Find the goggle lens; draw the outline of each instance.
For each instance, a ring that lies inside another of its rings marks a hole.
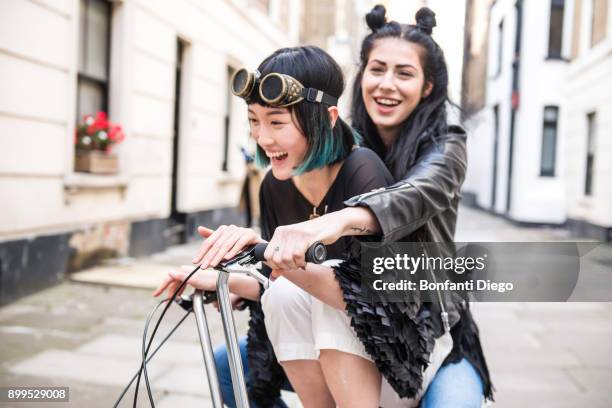
[[[236,72],[233,77],[232,84],[232,91],[236,96],[245,97],[249,95],[252,89],[253,81],[253,74],[249,72],[243,68]]]
[[[285,83],[280,75],[274,75],[272,74],[265,77],[260,86],[260,93],[263,100],[270,104],[279,103],[284,97],[286,92],[285,91],[286,87]]]

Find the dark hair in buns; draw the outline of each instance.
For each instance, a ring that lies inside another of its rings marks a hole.
[[[365,17],[368,27],[374,32],[381,28],[385,25],[386,21],[386,10],[384,6],[380,5],[376,5]]]
[[[387,21],[385,7],[377,4],[366,16],[366,21],[372,32],[363,39],[360,55],[360,68],[353,85],[352,116],[352,125],[363,134],[365,144],[381,156],[397,180],[403,178],[413,164],[418,150],[424,143],[435,141],[436,137],[447,132],[446,105],[448,98],[448,72],[443,52],[431,36],[432,30],[436,25],[435,13],[425,6],[416,12],[416,25],[401,24],[395,21]],[[422,99],[400,128],[400,135],[388,151],[382,141],[375,125],[367,112],[362,96],[361,84],[364,71],[376,42],[385,38],[398,38],[420,46],[419,58],[424,72],[425,82],[434,85],[428,96]]]
[[[429,35],[431,35],[433,29],[436,25],[435,13],[430,9],[426,7],[422,7],[416,14],[415,18],[417,27]]]

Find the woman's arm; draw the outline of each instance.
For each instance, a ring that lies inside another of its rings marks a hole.
[[[372,211],[365,207],[348,207],[335,213],[341,223],[341,231],[340,236],[378,235],[381,231],[380,224]]]
[[[443,212],[452,207],[460,197],[460,189],[465,177],[467,159],[466,148],[466,134],[460,127],[451,127],[448,134],[427,148],[418,156],[417,160],[404,179],[382,191],[363,194],[348,200],[345,204],[352,207],[367,207],[377,220],[382,232],[383,241],[397,241],[413,232],[424,224],[434,216]],[[454,224],[447,227],[454,230]]]
[[[260,296],[259,283],[254,278],[243,275],[231,274],[228,281],[228,288],[230,292],[243,298],[255,301],[259,301]],[[184,265],[178,270],[174,271],[170,271],[164,280],[154,292],[152,296],[160,296],[165,290],[169,299],[192,271],[193,267]],[[218,271],[210,269],[199,270],[189,279],[188,284],[194,288],[206,291],[216,291],[217,287]],[[178,295],[182,293],[183,289]]]

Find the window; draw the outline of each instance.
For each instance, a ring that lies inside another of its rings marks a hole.
[[[549,35],[548,58],[561,58],[562,48],[563,29],[564,9],[564,0],[551,0]]]
[[[592,195],[593,177],[593,171],[595,155],[596,133],[596,114],[594,112],[587,115],[587,151],[586,166],[585,189],[585,195],[590,196]]]
[[[231,119],[233,95],[229,86],[227,87],[228,91],[226,97],[226,112],[224,124],[224,133],[223,150],[222,171],[227,172],[229,167],[229,148],[231,132]],[[227,69],[227,74],[228,78],[226,83],[230,84],[230,80],[235,72],[235,71],[232,67],[228,66]]]
[[[596,45],[605,39],[606,35],[607,27],[608,4],[608,0],[592,0],[592,12],[591,23],[592,21],[591,30],[591,47]]]
[[[556,155],[557,133],[559,109],[555,106],[548,106],[544,108],[542,141],[541,156],[541,165],[540,176],[555,177],[555,159]]]
[[[499,104],[494,106],[493,110],[494,118],[494,133],[493,156],[492,180],[491,197],[491,210],[495,211],[497,190],[497,183],[498,161],[499,130],[500,130]]]
[[[502,70],[503,52],[503,41],[504,25],[504,21],[502,20],[499,25],[498,32],[498,46],[497,65],[497,69],[496,76],[500,74]]]
[[[110,41],[110,28],[111,4],[104,0],[80,0],[79,43],[77,95],[77,121],[81,120],[85,114],[94,114],[98,111],[108,111],[108,96]]]

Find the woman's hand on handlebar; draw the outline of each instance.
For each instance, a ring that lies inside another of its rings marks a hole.
[[[169,299],[172,295],[193,270],[193,266],[188,265],[184,265],[178,270],[170,271],[158,288],[154,291],[153,296],[157,297],[167,290],[167,296]],[[188,284],[195,288],[207,291],[215,291],[218,276],[218,272],[214,270],[199,270],[189,279]],[[184,290],[184,288],[176,295],[180,296]]]
[[[266,260],[265,263],[273,269],[295,269],[304,267],[306,265],[305,258],[305,254],[309,247],[318,241],[328,245],[333,243],[342,236],[343,227],[340,221],[335,217],[323,216],[318,218],[296,224],[277,227],[268,245],[264,255]]]
[[[251,229],[240,227],[233,225],[226,226],[222,225],[217,230],[213,230],[200,226],[197,232],[205,239],[196,257],[191,261],[195,264],[201,263],[203,269],[217,266],[219,262],[225,259],[229,259],[233,257],[246,247],[263,241],[260,236]]]

